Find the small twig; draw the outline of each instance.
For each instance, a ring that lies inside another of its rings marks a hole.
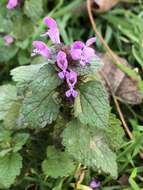
[[[84,179],[85,175],[85,171],[86,167],[82,167],[81,163],[80,163],[77,168],[75,174],[76,179],[77,177],[76,183],[76,187],[79,183],[80,185]]]

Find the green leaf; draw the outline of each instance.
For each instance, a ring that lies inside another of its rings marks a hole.
[[[64,181],[64,178],[60,178],[58,182],[56,182],[56,186],[53,188],[51,189],[54,190],[62,190],[62,186]]]
[[[26,0],[24,6],[24,12],[27,16],[33,20],[35,20],[39,19],[42,15],[44,11],[43,8],[43,1],[41,0],[36,1],[34,0]]]
[[[7,131],[1,123],[0,125],[0,143],[4,143],[5,147],[6,145],[7,147],[6,142],[10,142],[11,140],[11,134],[12,132],[8,130]]]
[[[17,120],[19,113],[20,107],[21,109],[21,104],[22,104],[20,100],[18,100],[13,103],[5,116],[4,120],[4,124],[7,129],[13,129],[17,127]]]
[[[30,82],[33,81],[36,75],[42,67],[46,64],[48,63],[46,61],[45,63],[39,64],[29,65],[25,66],[21,66],[16,68],[12,70],[11,71],[12,78],[16,83],[17,81],[17,85],[16,85],[18,89],[19,94],[23,95],[22,96],[26,93],[25,92],[27,89]]]
[[[95,126],[100,128],[104,128],[108,126],[108,124],[110,109],[107,92],[105,90],[99,81],[90,81],[86,83],[81,85],[79,88],[79,95],[75,100],[74,108],[75,116],[79,118],[79,119],[82,123],[92,125],[90,126]]]
[[[112,14],[108,14],[108,15],[105,16],[107,17],[103,17],[107,20],[117,28],[125,35],[129,38],[132,40],[130,41],[137,42],[138,42],[138,38],[139,34],[137,31],[135,26],[136,24],[131,22],[131,19],[127,19],[127,16],[126,18],[122,16],[120,17]]]
[[[56,119],[59,112],[59,105],[56,101],[54,97],[55,97],[56,93],[55,89],[61,84],[61,80],[59,79],[55,70],[52,65],[44,65],[46,66],[42,67],[32,82],[30,83],[29,90],[25,99],[24,99],[22,107],[20,111],[19,124],[22,127],[45,127],[47,123],[48,124],[51,124],[53,120],[55,120]]]
[[[37,64],[33,65],[21,66],[17,67],[12,70],[11,71],[12,79],[17,82],[22,83],[28,83],[32,81],[35,77],[36,75],[42,67],[46,64],[48,63],[44,63],[42,64]]]
[[[13,150],[13,152],[17,152],[22,149],[23,145],[25,145],[29,137],[29,134],[25,133],[18,133],[20,134],[16,134],[13,139],[14,143]]]
[[[129,178],[129,182],[133,190],[141,190],[139,186],[138,187],[138,183],[135,181],[135,177],[136,179],[137,177],[138,172],[137,174],[137,168],[134,168],[131,173],[130,177]]]
[[[30,63],[30,56],[28,55],[27,54],[25,51],[20,51],[18,54],[18,61],[20,65],[25,65],[29,63]]]
[[[101,130],[97,129],[92,132],[91,131],[89,126],[82,125],[78,120],[74,120],[69,123],[63,133],[63,144],[66,148],[67,151],[77,160],[83,164],[87,166],[91,167],[95,170],[101,170],[105,172],[106,173],[110,173],[112,177],[117,177],[117,172],[116,155],[110,150],[108,146],[105,142],[103,133]]]
[[[105,133],[106,139],[107,144],[109,145],[111,149],[116,150],[118,150],[124,142],[124,139],[123,138],[125,134],[123,128],[122,128],[120,120],[116,118],[116,115],[112,114],[110,114],[109,121],[109,127],[105,129]]]
[[[3,17],[5,16],[0,15],[0,24],[1,22],[0,27],[0,32],[10,33],[8,32],[12,30],[12,28],[13,24],[10,19]]]
[[[0,158],[0,187],[3,188],[8,188],[14,183],[16,176],[18,176],[20,174],[20,170],[22,167],[22,156],[21,158],[20,154],[16,153],[12,153]]]
[[[18,40],[24,40],[29,37],[31,37],[31,35],[33,32],[34,26],[33,24],[28,18],[24,17],[19,17],[15,20],[13,30],[13,36]]]
[[[12,148],[6,148],[8,149],[4,149],[0,151],[0,157],[3,157],[8,154],[8,153],[12,151]]]
[[[13,45],[8,46],[4,45],[6,46],[2,45],[4,46],[0,46],[0,62],[7,62],[8,61],[15,56],[18,50],[18,48],[17,47]]]
[[[50,146],[49,146],[47,150],[47,159],[44,160],[42,164],[42,169],[45,175],[48,176],[55,178],[62,177],[66,176],[72,173],[75,169],[75,167],[72,161],[69,157],[69,155],[65,152],[61,152],[60,150],[56,150],[54,147]]]
[[[15,43],[17,47],[18,47],[23,50],[27,50],[29,45],[29,43],[31,43],[29,39],[30,38],[27,38],[21,41],[16,41],[16,43]],[[18,55],[19,56],[20,52]],[[19,57],[17,58],[19,59]],[[30,54],[29,55],[30,57]]]
[[[143,66],[143,57],[142,53],[143,49],[142,45],[138,46],[137,45],[132,47],[132,51],[133,55],[137,61],[141,66],[142,68]]]
[[[12,132],[8,130],[5,129],[3,125],[0,125],[0,157],[2,157],[6,155],[7,154],[12,151],[12,149],[10,145],[12,138],[11,140],[11,136]]]
[[[17,91],[15,86],[9,84],[7,85],[0,86],[0,120],[4,119],[5,116],[8,112],[13,103],[16,101],[17,95]]]

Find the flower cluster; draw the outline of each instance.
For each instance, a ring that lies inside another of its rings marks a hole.
[[[48,59],[54,61],[59,70],[58,74],[59,78],[66,81],[68,88],[68,89],[65,94],[68,97],[74,97],[78,96],[78,92],[75,90],[75,86],[77,82],[77,73],[70,68],[70,64],[71,60],[76,63],[78,62],[78,65],[84,67],[85,65],[90,63],[91,59],[95,56],[95,52],[93,48],[89,47],[96,41],[95,37],[89,39],[85,44],[81,41],[76,41],[72,44],[71,44],[69,49],[68,47],[68,53],[63,47],[62,49],[63,45],[60,40],[60,36],[57,24],[55,20],[50,17],[45,17],[43,21],[48,27],[47,31],[43,34],[40,36],[48,36],[51,40],[58,51],[57,50],[55,54],[44,42],[40,41],[33,41],[33,45],[34,47],[33,51],[31,55],[34,56],[37,54],[39,54]]]
[[[13,9],[17,6],[18,2],[18,0],[8,0],[7,7],[9,9]]]

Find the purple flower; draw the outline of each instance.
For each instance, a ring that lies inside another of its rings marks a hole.
[[[11,35],[7,35],[3,37],[4,40],[6,45],[9,45],[14,41],[12,36]]]
[[[88,47],[92,45],[92,44],[96,42],[96,37],[91,37],[93,38],[89,38],[86,42],[86,46],[88,46]]]
[[[94,49],[86,46],[83,50],[80,58],[80,64],[83,66],[87,65],[86,64],[86,63],[90,63],[91,59],[94,57],[95,53]]]
[[[75,41],[71,46],[71,51],[70,52],[73,60],[79,60],[81,57],[83,48],[85,47],[84,43],[80,41]]]
[[[89,47],[96,41],[96,38],[94,37],[92,38],[91,38],[88,40],[87,41],[85,45],[84,43],[80,41],[76,41],[71,45],[71,49],[70,53],[73,60],[79,60],[80,64],[83,66],[84,66],[88,63],[90,63],[90,60],[95,56],[95,52],[93,48]]]
[[[56,21],[50,17],[45,17],[43,21],[44,21],[44,22],[49,28],[46,33],[41,36],[47,36],[48,35],[52,41],[53,43],[58,44],[60,43],[60,39],[59,35],[60,37],[58,27]]]
[[[93,188],[97,188],[101,186],[101,185],[100,181],[99,181],[94,178],[90,183],[90,187]]]
[[[78,92],[71,87],[67,92],[66,90],[66,96],[69,97],[73,96],[74,98],[78,96]]]
[[[69,87],[73,86],[74,88],[74,86],[77,82],[77,73],[73,71],[71,71],[67,73],[66,77],[67,83]]]
[[[18,0],[8,0],[7,7],[9,9],[13,9],[17,6],[18,2]]]
[[[68,65],[67,57],[65,53],[66,52],[60,51],[59,51],[56,58],[58,67],[62,70],[62,71],[58,73],[58,76],[62,79],[64,79],[66,77]]]
[[[66,76],[66,80],[68,85],[70,89],[67,91],[66,92],[66,96],[68,97],[73,96],[74,97],[78,96],[78,93],[75,89],[74,91],[74,87],[77,82],[77,73],[73,71],[69,71],[71,72],[67,72]]]
[[[45,43],[41,41],[33,41],[33,43],[32,43],[35,48],[32,53],[31,55],[34,56],[37,54],[43,55],[42,56],[47,58],[50,59],[51,55],[51,51]]]

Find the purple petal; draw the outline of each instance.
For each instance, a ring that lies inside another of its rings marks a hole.
[[[71,48],[70,53],[73,60],[79,60],[81,58],[82,50],[84,47],[85,46],[83,42],[81,41],[75,41],[71,46]]]
[[[47,17],[44,18],[43,21],[46,25],[47,24],[49,28],[57,28],[57,24],[55,20],[52,18],[47,16]]]
[[[70,52],[71,56],[73,60],[79,60],[81,58],[82,50],[80,49],[71,49]]]
[[[91,37],[93,38],[88,39],[86,43],[86,46],[90,46],[94,43],[96,42],[96,37]]]
[[[90,187],[93,188],[97,188],[101,186],[101,185],[100,181],[98,181],[95,179],[93,179],[90,183]]]
[[[53,43],[58,44],[60,43],[60,36],[58,28],[52,28],[48,30],[47,33],[49,37]]]
[[[66,74],[66,79],[69,87],[74,87],[74,86],[77,82],[77,73],[73,71],[71,71]]]
[[[32,55],[34,55],[38,54],[43,55],[41,56],[48,58],[49,60],[51,56],[51,52],[47,45],[43,42],[41,41],[33,41],[33,43],[32,43],[35,48],[33,51]]]
[[[76,41],[70,46],[74,49],[80,49],[84,48],[85,45],[84,44],[82,41]]]
[[[5,37],[3,38],[5,42],[6,45],[9,45],[14,41],[12,36],[10,35],[5,35],[7,36],[3,36]]]
[[[95,57],[95,52],[93,48],[87,47],[85,47],[82,52],[82,54],[80,59],[80,63],[83,67],[84,65],[85,67],[86,63],[90,63],[90,61],[93,57],[94,55]]]
[[[72,91],[72,95],[74,98],[78,96],[78,92],[77,91],[73,89]]]
[[[83,53],[82,51],[83,56],[87,58],[87,59],[94,56],[95,54],[95,52],[93,48],[87,47],[85,49],[84,47]]]
[[[69,91],[66,91],[66,96],[69,97],[71,96],[71,90],[67,90]]]
[[[59,78],[64,79],[66,76],[66,71],[62,71],[58,73]]]
[[[66,96],[68,97],[73,96],[74,98],[78,96],[78,92],[72,88],[71,88],[67,91],[66,92]]]
[[[41,36],[45,36],[48,35],[50,39],[51,39],[53,43],[58,44],[60,43],[60,36],[56,21],[52,18],[50,17],[45,17],[43,20],[44,23],[48,25],[49,28],[46,33]]]
[[[65,71],[66,70],[68,66],[68,62],[66,57],[67,57],[65,53],[66,52],[60,51],[59,51],[57,55],[57,59],[56,57],[58,67],[62,70]]]
[[[9,9],[13,9],[17,6],[18,2],[18,0],[9,0],[7,4],[7,8]]]
[[[81,59],[80,61],[80,65],[83,66],[85,66],[88,61],[85,59]]]

